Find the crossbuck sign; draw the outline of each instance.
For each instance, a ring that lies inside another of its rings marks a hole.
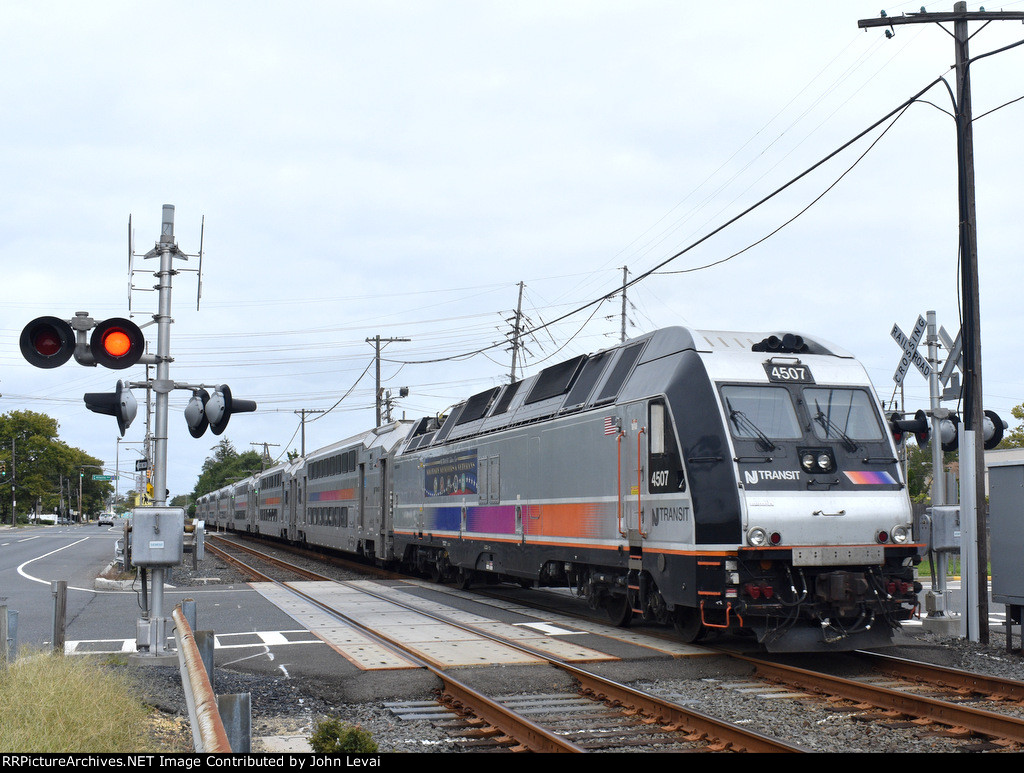
[[[894,324],[890,336],[902,347],[904,352],[893,378],[897,384],[901,384],[911,364],[915,366],[926,379],[931,376],[931,367],[924,357],[918,352],[918,346],[927,326],[927,320],[920,314],[912,333],[909,337],[901,330],[898,324]]]

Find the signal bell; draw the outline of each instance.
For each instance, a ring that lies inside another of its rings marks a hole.
[[[131,424],[137,414],[137,402],[133,394],[124,382],[119,380],[113,393],[86,393],[84,399],[87,409],[97,413],[115,416],[121,436],[124,436],[126,430]]]

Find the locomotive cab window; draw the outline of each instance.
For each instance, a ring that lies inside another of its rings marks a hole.
[[[649,406],[648,425],[648,444],[649,470],[648,489],[650,493],[665,493],[686,491],[685,477],[679,455],[674,432],[666,406],[662,401],[652,401]]]
[[[877,417],[877,413],[870,397],[865,391],[858,389],[836,388],[805,388],[803,394],[810,416],[815,434],[819,439],[829,441],[847,438],[854,440],[882,440],[884,436]]]
[[[776,439],[797,439],[803,437],[790,393],[785,387],[731,385],[722,387],[721,391],[727,423],[733,436],[739,439],[759,440],[766,437]]]

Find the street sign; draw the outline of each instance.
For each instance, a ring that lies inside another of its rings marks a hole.
[[[149,463],[148,459],[139,459],[135,461],[135,471],[145,471],[149,469]]]
[[[109,481],[113,480],[113,476],[107,475],[97,475],[95,474],[91,476],[93,481]]]
[[[898,324],[894,324],[891,332],[891,336],[903,350],[903,356],[893,377],[896,384],[901,384],[912,363],[926,379],[931,376],[931,367],[926,360],[917,350],[921,339],[927,327],[927,320],[920,314],[912,333],[909,337],[901,330]]]

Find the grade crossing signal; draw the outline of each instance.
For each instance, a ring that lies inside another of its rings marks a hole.
[[[959,441],[959,417],[955,414],[951,414],[946,418],[940,420],[939,431],[939,439],[943,451],[948,452],[957,450]]]
[[[253,412],[257,410],[257,404],[253,401],[233,398],[230,388],[226,385],[220,385],[216,389],[206,406],[206,415],[209,421],[211,431],[216,435],[222,434],[226,427],[230,418],[234,413]]]
[[[204,389],[200,389],[193,392],[193,395],[186,407],[184,414],[190,434],[195,438],[200,438],[204,434],[209,426],[209,421],[206,415],[206,407],[210,398],[209,393]]]
[[[924,446],[931,440],[932,428],[929,418],[923,410],[917,410],[912,418],[902,419],[899,413],[891,413],[889,423],[891,432],[897,444],[903,441],[907,433],[913,433],[919,446]],[[1002,440],[1006,424],[997,414],[989,410],[985,410],[982,425],[982,442],[985,450],[990,450],[996,447]],[[944,452],[950,452],[958,449],[960,419],[956,414],[951,413],[939,422],[939,441]]]
[[[985,410],[982,428],[983,442],[985,450],[990,450],[994,448],[1001,442],[1007,424],[995,413],[989,410]]]
[[[124,382],[119,380],[113,393],[85,393],[84,400],[87,408],[94,412],[115,417],[122,437],[137,415],[137,400]]]
[[[211,396],[205,389],[196,389],[184,413],[190,434],[195,438],[201,437],[208,427],[216,436],[223,433],[232,414],[257,411],[257,404],[253,401],[234,398],[228,385],[219,385]]]
[[[76,343],[75,333],[70,324],[61,319],[49,315],[32,320],[23,330],[20,337],[20,347],[23,355],[28,362],[36,367],[48,369],[57,367],[67,362],[74,354]]]
[[[141,330],[135,323],[123,318],[113,318],[95,323],[83,312],[70,322],[53,316],[45,316],[34,319],[23,329],[19,341],[22,354],[29,363],[37,367],[49,369],[61,366],[74,357],[79,364],[90,366],[100,365],[113,369],[124,369],[137,364],[145,352],[146,341]],[[86,343],[86,333],[90,328],[93,332]]]
[[[112,318],[97,324],[90,339],[90,350],[96,363],[112,369],[125,369],[138,363],[145,350],[145,340],[140,328],[131,321],[120,318]]]
[[[909,433],[914,435],[919,446],[925,445],[929,440],[931,432],[930,423],[927,416],[923,410],[917,410],[913,418],[903,419],[898,412],[890,415],[890,429],[897,443],[901,442],[905,439],[905,435]]]

